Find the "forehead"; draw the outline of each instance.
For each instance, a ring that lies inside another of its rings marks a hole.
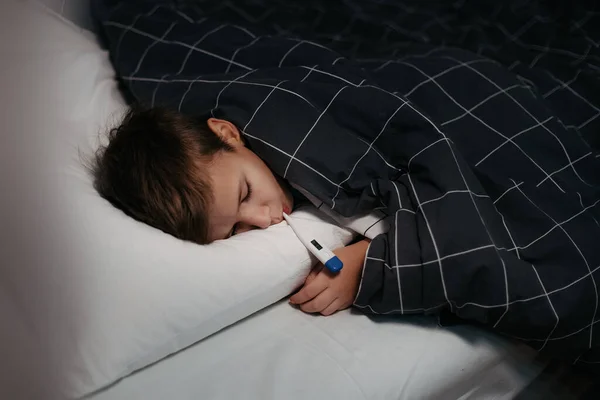
[[[243,183],[243,177],[241,163],[237,158],[235,153],[224,153],[214,157],[208,168],[208,173],[211,183],[213,201],[209,208],[209,214],[208,218],[209,226],[209,241],[225,238],[237,220],[238,209],[239,205],[241,187]]]

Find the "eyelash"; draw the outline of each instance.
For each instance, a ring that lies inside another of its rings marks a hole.
[[[247,193],[245,197],[242,201],[243,202],[248,201],[250,198],[252,194],[252,188],[250,184],[248,182],[247,185]],[[232,230],[230,237],[235,235],[236,233],[237,228],[237,224],[235,224]]]
[[[247,185],[247,194],[243,201],[245,201],[249,200],[252,194],[252,188],[250,184],[248,182]]]

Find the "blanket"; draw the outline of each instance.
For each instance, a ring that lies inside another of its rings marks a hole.
[[[390,229],[376,236],[369,246],[355,306],[370,314],[430,314],[447,312],[522,341],[548,355],[590,368],[600,366],[600,335],[598,299],[600,280],[600,79],[600,14],[583,1],[563,9],[557,2],[525,1],[445,1],[337,0],[327,1],[261,0],[131,1],[97,0],[96,14],[117,73],[132,101],[172,107],[189,114],[205,113],[234,122],[241,130],[250,146],[277,174],[309,192],[330,209],[348,218],[377,210],[382,213]]]

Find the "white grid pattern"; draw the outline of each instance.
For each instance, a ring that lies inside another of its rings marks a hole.
[[[586,266],[591,280],[593,284],[595,293],[595,306],[594,313],[590,327],[589,346],[592,347],[593,335],[593,324],[596,319],[598,308],[598,290],[595,279],[592,273],[591,274],[591,269],[587,259],[577,244],[571,236],[563,226],[562,224],[558,224],[554,219],[544,211],[534,202],[519,188],[516,189],[533,205],[537,208],[550,219],[554,222],[559,229],[566,235],[569,240],[577,250],[582,259]],[[553,312],[554,310],[554,306],[552,306]]]
[[[515,147],[541,171],[549,179],[564,193],[564,191],[555,180],[551,178],[549,174],[519,145],[511,138],[508,137],[490,125],[481,118],[472,113],[456,100],[434,79],[416,66],[405,62],[401,63],[415,69],[427,78],[427,80],[433,83],[456,105],[462,109],[465,116],[468,115],[475,119],[485,127],[500,136]],[[521,132],[529,130],[531,128],[527,128]],[[508,96],[508,93],[504,94]]]
[[[394,179],[367,182],[366,186],[394,222],[386,246],[378,237],[369,245],[355,306],[378,314],[427,312],[447,307],[460,315],[463,310],[478,316],[500,332],[533,343],[540,342],[538,349],[553,351],[554,343],[585,332],[586,343],[577,347],[577,360],[592,362],[581,354],[594,345],[591,334],[597,319],[597,293],[594,274],[600,269],[597,250],[575,234],[571,225],[586,228],[591,235],[598,235],[598,183],[589,167],[598,166],[598,155],[571,134],[567,127],[540,102],[561,101],[567,93],[595,112],[582,121],[564,120],[580,133],[595,125],[600,109],[575,89],[582,79],[577,71],[565,81],[553,75],[538,96],[538,81],[532,81],[532,76],[507,76],[500,64],[447,46],[426,49],[398,58],[366,57],[359,63],[307,38],[280,38],[256,35],[251,28],[229,23],[208,30],[198,23],[197,36],[180,40],[166,40],[168,31],[144,32],[134,26],[140,18],[151,18],[156,9],[127,18],[103,21],[116,50],[118,69],[123,45],[127,49],[130,32],[149,41],[133,70],[119,70],[127,85],[146,87],[153,104],[173,100],[157,89],[163,84],[181,95],[176,99],[183,113],[200,107],[201,95],[208,86],[218,85],[218,93],[207,95],[205,107],[236,122],[247,138],[270,149],[283,158],[271,160],[280,176],[298,178],[299,184],[322,181],[320,197],[327,205],[342,211],[355,208],[358,182],[365,177],[365,171],[378,171],[382,177],[397,172]],[[548,23],[548,17],[538,15],[512,30],[501,23],[468,27],[459,34],[498,29],[511,45],[532,50],[530,59],[511,61],[509,69],[518,73],[559,56],[571,58],[579,66],[597,58],[591,37],[580,53],[554,47],[553,43],[536,44],[526,43],[531,32]],[[548,277],[547,266],[532,262],[540,248],[555,245],[553,232],[562,232],[573,246],[572,262],[585,265],[587,273],[571,273],[570,280],[557,284]],[[342,143],[350,135],[356,138],[352,161],[340,166],[321,160],[326,166],[315,167],[305,153],[315,155],[315,138],[330,134]],[[586,291],[586,282],[593,282],[594,290],[586,295],[596,298],[592,317],[578,324],[556,307],[557,296],[575,288]],[[465,298],[449,277],[482,263],[495,280],[485,297]],[[508,324],[521,314],[523,305],[544,300],[552,317],[546,322],[547,330],[528,340],[518,333],[522,327]],[[168,51],[172,46],[188,48],[178,71],[158,70],[146,76],[144,58],[151,51]],[[423,39],[436,25],[452,34],[452,16],[431,13],[419,32],[404,32],[394,22],[384,34],[385,42],[393,32]],[[339,132],[324,132],[323,116],[337,122],[357,117],[380,129],[364,137],[349,130],[347,122],[338,126]],[[438,278],[421,284],[439,288],[440,292],[423,304],[410,283],[425,269]],[[286,135],[263,131],[255,116],[277,109],[287,129]],[[409,225],[420,231],[417,242],[422,249],[419,263],[407,257],[401,249],[410,232],[398,230]],[[252,23],[265,23],[275,11],[250,13],[226,0],[218,5]],[[526,204],[533,205],[546,224],[524,227],[514,211]],[[511,275],[523,268],[531,268],[532,292],[521,294]],[[543,132],[548,138],[546,145],[563,159],[550,159],[529,140],[530,134]],[[514,133],[502,132],[489,114],[490,107],[508,114]],[[274,38],[273,50],[280,55],[265,65],[254,51],[255,43],[266,49]],[[224,31],[234,26],[248,35],[247,44],[229,43]],[[343,31],[357,41],[351,50],[356,54],[368,42],[354,35],[352,22]],[[467,105],[460,88],[448,82],[463,79],[473,93]],[[287,102],[290,97],[304,100],[287,113],[273,103]],[[465,226],[457,226],[450,241],[446,230],[458,220],[447,211],[455,208]],[[503,45],[478,43],[477,54],[499,51]],[[358,115],[340,115],[339,108],[358,103],[364,109],[353,108]],[[243,100],[247,109],[234,112],[227,108],[232,99]],[[183,14],[174,9],[182,24],[201,20],[200,16]],[[275,80],[265,75],[264,68],[276,68],[285,73]],[[299,117],[312,122],[304,133],[294,128]],[[415,131],[409,138],[392,133],[404,126]],[[507,147],[517,149],[521,158],[505,160]],[[478,171],[492,176],[492,183],[483,184],[476,178]],[[384,274],[385,282],[375,284],[370,275]],[[463,132],[472,132],[470,146],[465,147]],[[319,55],[302,44],[314,45],[325,50]],[[497,4],[493,12],[501,17],[507,8]],[[344,37],[324,36],[332,43],[343,43]],[[192,59],[191,53],[204,57],[206,65]],[[362,4],[355,3],[358,20],[362,18]],[[194,105],[183,101],[193,91]],[[573,26],[580,30],[592,16]],[[244,63],[233,60],[244,50]],[[563,207],[552,198],[568,202],[569,207]],[[199,71],[193,76],[183,73],[186,69]],[[427,15],[417,7],[414,11],[417,16]],[[368,303],[371,297],[381,298],[380,302]],[[402,2],[389,2],[402,10]],[[326,93],[319,89],[321,84],[329,88]],[[503,167],[506,162],[520,168]],[[371,151],[378,157],[366,157]]]

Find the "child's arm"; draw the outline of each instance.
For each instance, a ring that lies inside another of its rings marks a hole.
[[[308,276],[301,290],[290,298],[290,303],[298,305],[302,311],[310,313],[320,313],[324,315],[330,315],[337,311],[351,306],[357,294],[361,278],[363,266],[370,240],[364,239],[350,245],[333,251],[340,258],[344,265],[339,273],[333,274],[321,266],[315,268]]]

